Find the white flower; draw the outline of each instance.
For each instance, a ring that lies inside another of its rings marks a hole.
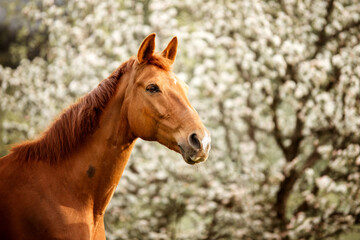
[[[323,190],[329,187],[332,182],[332,179],[329,177],[325,175],[325,176],[320,177],[316,179],[316,184],[319,188],[319,189]]]

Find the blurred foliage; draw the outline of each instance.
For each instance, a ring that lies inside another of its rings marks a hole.
[[[36,136],[66,106],[96,86],[99,81],[109,75],[119,64],[135,54],[142,39],[151,32],[156,32],[161,48],[176,34],[180,40],[174,72],[190,86],[189,98],[211,132],[213,141],[211,155],[207,162],[197,167],[186,166],[177,155],[159,145],[139,140],[105,217],[107,239],[356,239],[360,220],[360,107],[360,2],[351,0],[251,1],[150,0],[136,1],[61,1],[43,0],[22,3],[8,1],[4,8],[7,12],[6,20],[0,16],[2,28],[6,34],[1,36],[0,97],[0,136],[3,143],[0,147],[0,154],[4,155],[9,144]],[[10,21],[18,17],[19,28],[12,29]]]
[[[0,38],[0,65],[16,68],[20,63],[21,59],[25,58],[31,60],[40,55],[44,55],[39,52],[47,50],[48,34],[44,26],[40,22],[36,22],[29,21],[23,16],[22,11],[23,7],[25,6],[27,1],[15,0],[17,1],[2,1],[0,4],[0,29],[1,33]],[[40,8],[42,2],[37,1]]]

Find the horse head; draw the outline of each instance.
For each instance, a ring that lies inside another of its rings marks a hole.
[[[187,164],[194,164],[205,161],[207,159],[211,145],[211,141],[210,134],[201,121],[196,111],[187,98],[188,86],[171,71],[171,66],[175,60],[178,42],[176,37],[173,38],[165,49],[160,53],[155,53],[155,34],[152,34],[145,38],[140,47],[137,54],[135,66],[130,78],[130,83],[126,91],[125,103],[129,105],[127,114],[129,126],[132,133],[135,137],[139,137],[145,140],[156,141],[181,154]]]

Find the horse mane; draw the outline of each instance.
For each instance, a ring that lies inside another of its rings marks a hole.
[[[11,153],[18,159],[24,161],[45,161],[54,164],[64,159],[68,158],[71,153],[83,143],[86,137],[93,134],[99,125],[100,117],[108,103],[115,94],[120,79],[137,61],[133,56],[118,68],[107,78],[101,81],[97,87],[73,104],[68,107],[50,126],[40,137],[34,140],[21,143],[11,148]],[[170,70],[171,66],[170,62],[165,58],[159,55],[153,55],[145,64],[138,65],[138,68],[148,64],[154,65],[166,71]]]
[[[107,78],[101,81],[97,87],[66,109],[39,138],[31,141],[27,141],[15,146],[11,148],[11,153],[15,155],[17,159],[27,161],[49,161],[49,163],[54,163],[58,162],[62,159],[67,158],[71,152],[83,142],[86,136],[93,134],[98,126],[100,117],[107,104],[115,93],[120,78],[129,68],[132,65],[130,60],[125,62]]]

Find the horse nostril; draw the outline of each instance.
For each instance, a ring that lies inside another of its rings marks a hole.
[[[191,146],[197,150],[199,150],[201,148],[201,144],[198,138],[196,133],[194,133],[190,135],[189,138],[189,142]]]

